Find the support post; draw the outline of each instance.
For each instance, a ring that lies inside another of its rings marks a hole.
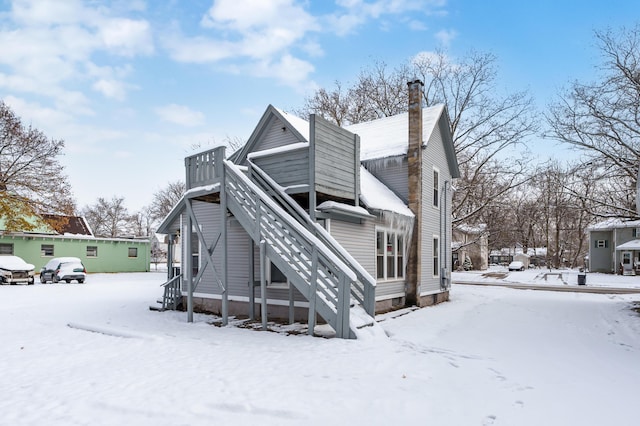
[[[266,286],[266,243],[263,239],[260,243],[260,273],[261,295],[261,309],[262,329],[266,331],[267,329],[267,309]]]
[[[249,311],[249,320],[255,320],[255,260],[254,256],[255,250],[255,245],[252,238],[249,238]]]
[[[288,292],[289,294],[289,324],[293,324],[295,321],[295,310],[294,293],[294,289],[292,285],[290,283]]]
[[[316,323],[316,308],[315,310],[317,292],[318,260],[318,254],[317,247],[314,246],[312,253],[312,265],[310,281],[309,298],[308,325],[308,334],[313,336]]]
[[[183,271],[183,275],[187,283],[187,321],[191,323],[193,320],[193,264],[192,241],[192,219],[189,213],[186,218],[186,226],[184,238],[185,242],[186,261],[185,270]],[[187,198],[186,202],[190,208],[191,206],[191,200]]]
[[[220,167],[220,195],[221,217],[221,235],[223,244],[222,257],[222,279],[223,283],[222,300],[222,324],[226,326],[228,323],[228,294],[229,290],[228,279],[228,258],[227,254],[228,250],[228,237],[227,228],[228,224],[226,194],[225,176],[224,157],[224,151],[223,149],[219,155],[223,155],[221,159],[216,158],[216,164],[223,164]]]

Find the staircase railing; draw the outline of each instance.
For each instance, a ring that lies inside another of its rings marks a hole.
[[[355,273],[317,238],[303,226],[297,222],[281,207],[245,175],[232,162],[224,161],[224,189],[227,195],[227,207],[257,244],[264,241],[267,256],[289,279],[289,280],[307,299],[312,307],[334,328],[337,337],[355,337],[355,331],[351,329],[349,320],[351,284],[357,279]]]
[[[371,317],[375,316],[375,293],[376,281],[349,253],[345,251],[337,241],[321,226],[312,220],[304,209],[290,196],[268,175],[259,167],[249,160],[249,178],[270,196],[277,200],[280,205],[292,216],[325,245],[356,274],[357,279],[350,289],[351,295],[365,310]]]
[[[181,301],[182,297],[180,288],[182,275],[175,275],[172,279],[161,285],[164,287],[164,291],[162,301],[162,310],[170,309],[172,310],[176,310]]]

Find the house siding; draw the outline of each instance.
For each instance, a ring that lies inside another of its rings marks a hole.
[[[386,159],[372,160],[364,162],[366,169],[396,194],[406,203],[408,199],[408,165],[406,157],[392,157]]]
[[[305,185],[309,183],[309,149],[305,148],[263,157],[255,157],[252,161],[280,185],[286,187],[296,185]]]
[[[291,132],[287,130],[282,130],[287,126],[278,118],[273,116],[269,128],[263,133],[262,137],[252,151],[255,152],[280,147],[286,145],[301,142],[305,142],[300,140]]]
[[[356,199],[358,192],[359,162],[359,144],[354,134],[331,123],[317,116],[312,116],[312,123],[314,131],[312,144],[315,175],[315,189],[319,192],[351,200]]]
[[[355,260],[359,262],[368,273],[374,277],[376,273],[375,256],[375,225],[373,220],[368,220],[361,224],[341,221],[335,219],[330,221],[330,233],[336,240]]]
[[[445,206],[441,196],[437,209],[433,204],[433,195],[434,181],[433,172],[434,166],[439,172],[439,194],[444,190],[444,183],[447,181],[451,182],[451,176],[445,150],[442,141],[442,136],[439,130],[439,126],[436,126],[423,150],[423,159],[422,216],[421,220],[422,226],[422,278],[420,290],[421,295],[430,294],[441,291],[440,280],[439,276],[434,277],[433,258],[434,254],[433,247],[434,235],[439,237],[440,247],[440,265],[443,265],[443,255],[447,270],[451,271],[451,234],[450,219],[444,216]],[[451,207],[451,194],[449,190],[446,194],[446,208]],[[441,236],[441,228],[446,232]]]

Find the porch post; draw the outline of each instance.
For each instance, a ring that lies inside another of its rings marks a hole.
[[[222,159],[216,159],[216,164],[223,164],[220,168],[220,193],[221,215],[221,233],[223,245],[222,256],[222,279],[223,283],[222,296],[222,325],[228,325],[228,294],[229,290],[228,279],[228,258],[227,253],[228,249],[227,226],[228,226],[227,209],[225,178],[225,168],[223,163],[224,155],[224,149],[216,155],[223,155]]]
[[[187,283],[187,322],[193,322],[193,264],[192,241],[192,227],[193,227],[191,215],[187,213],[186,218],[185,234],[184,236],[186,253],[185,254],[185,267],[183,273],[184,278]],[[191,208],[191,200],[187,198],[186,201],[189,209],[187,211]]]
[[[255,320],[255,268],[255,260],[254,256],[255,250],[255,245],[252,238],[249,236],[249,310],[250,308],[249,317],[250,320]]]
[[[267,331],[267,310],[266,287],[266,243],[263,239],[260,243],[260,273],[261,295],[261,309],[262,329]]]

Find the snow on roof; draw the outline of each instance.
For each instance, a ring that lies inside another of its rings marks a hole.
[[[393,116],[347,126],[343,127],[347,130],[360,136],[360,156],[363,161],[407,154],[408,144],[408,113],[404,113]],[[444,105],[441,104],[423,109],[423,140],[425,144],[428,141],[437,122],[444,110]]]
[[[616,247],[616,250],[640,250],[640,239],[636,239],[624,243]]]
[[[360,178],[361,192],[360,197],[363,203],[369,208],[376,210],[389,211],[394,212],[407,217],[414,217],[413,213],[403,201],[364,167],[360,167]]]
[[[290,114],[279,108],[274,107],[305,139],[305,140],[309,141],[309,122],[303,119],[292,114]]]
[[[619,218],[611,218],[588,227],[587,230],[590,231],[609,230],[623,228],[640,228],[640,220],[631,220]]]
[[[464,224],[457,224],[459,225],[455,225],[455,229],[456,229],[463,233],[470,234],[478,234],[486,232],[487,228],[487,225],[485,224],[470,225]]]
[[[258,151],[252,152],[247,155],[247,159],[259,158],[264,156],[268,156],[273,155],[300,149],[305,149],[309,147],[309,142],[301,142],[299,143],[289,144],[269,149]]]
[[[346,204],[333,201],[326,201],[317,206],[317,209],[321,211],[326,210],[332,210],[341,211],[346,213],[351,214],[367,217],[372,217],[366,209],[362,207],[358,206],[354,206]]]

